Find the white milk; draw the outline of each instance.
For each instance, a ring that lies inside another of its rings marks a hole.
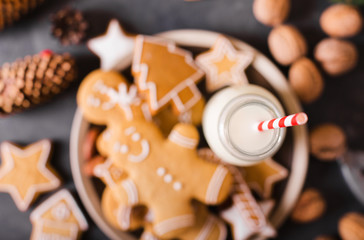
[[[244,86],[225,88],[214,95],[207,104],[204,112],[203,121],[203,129],[205,137],[211,149],[223,160],[232,164],[242,166],[255,164],[275,154],[279,149],[283,142],[286,130],[283,128],[259,132],[257,128],[258,124],[263,121],[284,116],[284,112],[282,107],[278,100],[268,91],[261,87],[252,84]]]

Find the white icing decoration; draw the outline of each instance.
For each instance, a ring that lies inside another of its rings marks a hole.
[[[157,175],[159,176],[163,176],[164,175],[166,171],[165,168],[161,167],[160,166],[157,170]]]
[[[53,217],[54,217],[58,220],[63,221],[69,218],[70,214],[71,214],[69,210],[66,205],[62,202],[57,205],[57,206],[52,209],[52,213]]]
[[[128,197],[128,204],[130,205],[134,205],[138,203],[139,201],[138,192],[135,184],[131,179],[127,179],[127,180],[122,181],[122,185]]]
[[[129,154],[128,156],[128,160],[132,162],[140,162],[146,159],[149,154],[150,150],[150,146],[148,141],[144,139],[142,140],[141,141],[141,145],[142,149],[140,154],[139,155]]]
[[[132,136],[132,140],[135,141],[135,142],[140,140],[140,138],[141,138],[139,133],[134,133]]]
[[[118,224],[122,230],[128,230],[128,229],[130,226],[130,220],[131,212],[132,208],[131,207],[127,207],[121,206],[117,209],[116,216]]]
[[[174,130],[169,134],[168,139],[171,141],[185,148],[193,149],[197,146],[198,142],[198,140],[196,139],[190,138],[182,135],[182,134],[175,130]]]
[[[155,224],[154,227],[154,229],[155,233],[161,236],[167,233],[177,229],[193,226],[193,225],[195,222],[195,216],[191,214],[187,214],[189,215],[183,215],[174,217]]]
[[[99,107],[101,103],[100,99],[95,97],[91,95],[89,96],[88,96],[87,100],[87,104],[90,106],[95,107]]]
[[[223,183],[228,172],[228,170],[224,167],[221,165],[219,165],[216,169],[209,183],[206,194],[205,202],[208,204],[214,204],[217,202],[219,193],[220,193],[221,187]]]
[[[124,144],[122,146],[121,144],[120,151],[123,155],[124,154],[128,152],[129,150],[128,146]]]
[[[136,129],[133,125],[132,127],[130,127],[126,129],[125,128],[124,134],[125,132],[125,135],[129,136],[130,135],[136,131]]]
[[[164,176],[164,180],[166,183],[170,183],[173,179],[172,175],[168,174]]]
[[[120,83],[118,86],[118,91],[111,87],[107,87],[101,79],[94,84],[94,90],[109,97],[109,101],[102,104],[102,109],[106,111],[111,109],[118,105],[123,111],[127,120],[133,120],[133,113],[131,109],[131,105],[139,105],[141,100],[137,97],[137,89],[135,85],[130,86],[129,91],[127,89],[127,85],[124,83]]]
[[[182,183],[178,182],[174,182],[173,187],[174,190],[178,191],[182,189]]]

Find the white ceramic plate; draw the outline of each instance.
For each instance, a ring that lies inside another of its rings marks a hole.
[[[100,197],[97,193],[93,185],[91,178],[83,174],[82,167],[83,161],[81,152],[81,147],[88,129],[89,123],[83,119],[81,112],[78,109],[75,114],[71,132],[70,147],[70,156],[72,172],[77,191],[86,209],[91,217],[97,225],[106,235],[112,239],[118,239],[129,240],[136,239],[132,236],[114,228],[108,224],[101,211],[100,202]],[[271,223],[277,228],[282,224],[289,214],[293,207],[301,191],[305,178],[308,165],[308,143],[307,130],[305,126],[293,127],[292,159],[290,172],[285,189],[282,196],[270,218]],[[295,95],[290,88],[285,77],[280,71],[269,59],[247,44],[234,38],[230,38],[237,49],[253,51],[255,54],[255,59],[252,64],[255,69],[263,76],[274,89],[280,98],[288,114],[298,113],[302,111],[300,104]],[[195,47],[210,48],[214,43],[219,34],[214,32],[198,30],[174,30],[158,34],[158,36],[174,41],[179,45]],[[130,65],[130,61],[125,61],[125,68]]]

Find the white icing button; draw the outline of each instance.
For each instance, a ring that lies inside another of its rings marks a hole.
[[[132,136],[132,140],[135,141],[135,142],[140,140],[140,134],[138,133],[134,133]]]
[[[159,176],[163,176],[164,175],[166,171],[165,168],[161,167],[160,166],[157,170],[157,175]]]
[[[174,182],[173,186],[174,190],[178,191],[181,190],[182,186],[183,185],[179,182]]]
[[[128,152],[129,150],[128,146],[124,144],[120,147],[120,152],[124,154]]]
[[[168,174],[164,176],[164,180],[166,183],[170,183],[173,179],[171,175],[169,174]]]

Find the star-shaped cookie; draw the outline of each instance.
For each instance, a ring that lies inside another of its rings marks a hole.
[[[122,70],[131,60],[134,47],[134,37],[128,36],[121,27],[119,23],[116,19],[110,21],[106,34],[92,39],[87,42],[88,48],[94,53],[100,57],[101,63],[101,69],[106,71],[113,70]]]
[[[2,161],[0,169],[0,191],[9,193],[20,211],[26,211],[30,205],[40,193],[53,190],[60,186],[60,181],[53,173],[53,171],[47,164],[50,154],[51,148],[51,142],[48,140],[42,140],[22,148],[17,146],[9,142],[4,142],[0,145]]]
[[[287,169],[282,166],[270,158],[258,164],[252,166],[241,168],[245,179],[250,188],[254,190],[259,194],[265,199],[271,198],[272,191],[273,185],[277,182],[287,177],[288,173]]]
[[[248,83],[248,79],[245,73],[246,68],[250,65],[253,59],[253,53],[248,51],[244,52],[236,50],[230,41],[225,37],[219,36],[216,41],[212,48],[208,51],[197,56],[196,61],[197,65],[206,72],[206,87],[209,92],[212,92],[221,88],[225,86],[232,85],[242,85]]]

